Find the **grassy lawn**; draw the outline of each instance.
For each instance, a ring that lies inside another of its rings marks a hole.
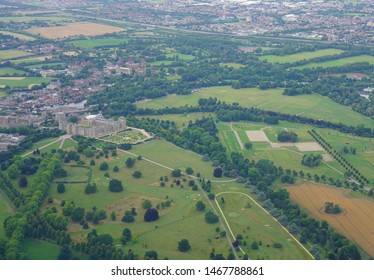
[[[3,77],[1,78],[0,79],[0,85],[12,87],[25,88],[27,88],[33,85],[39,85],[42,83],[48,83],[50,82],[50,78],[36,77]]]
[[[0,33],[1,33],[5,35],[9,35],[15,38],[17,38],[21,40],[28,41],[34,41],[35,39],[34,37],[28,36],[23,34],[17,33],[6,31],[0,31]]]
[[[335,49],[322,49],[324,50],[319,50],[311,52],[304,52],[288,55],[283,56],[273,55],[268,55],[260,56],[259,59],[262,60],[266,60],[271,63],[291,63],[302,60],[307,60],[312,58],[325,56],[339,54],[344,52],[343,50]]]
[[[117,46],[121,44],[125,43],[129,40],[126,38],[105,38],[103,39],[97,39],[83,40],[79,40],[71,41],[72,44],[78,47],[93,49],[99,47],[104,47]]]
[[[16,50],[4,50],[0,51],[0,60],[4,60],[13,59],[19,57],[32,55],[34,53],[27,52]]]
[[[77,146],[77,143],[70,139],[65,139],[64,143],[62,147],[62,149],[66,149],[73,148]]]
[[[278,111],[282,113],[297,114],[307,117],[311,117],[317,119],[321,119],[337,123],[340,122],[350,125],[358,125],[362,124],[368,127],[374,128],[374,122],[370,119],[354,111],[347,107],[334,102],[327,97],[316,94],[292,96],[288,96],[282,95],[283,89],[279,89],[261,90],[256,88],[244,89],[234,89],[228,86],[221,87],[211,87],[192,94],[180,96],[172,95],[151,100],[143,103],[137,104],[138,108],[151,108],[158,109],[168,107],[177,107],[187,105],[197,105],[198,100],[202,98],[217,97],[217,99],[229,103],[238,102],[241,106],[248,107],[256,107],[268,110]]]
[[[9,76],[16,75],[22,75],[26,74],[26,72],[19,70],[9,67],[3,67],[1,68],[0,69],[0,76],[11,75]]]
[[[40,148],[47,145],[57,140],[59,138],[47,138],[33,144],[32,147],[24,152],[23,155],[33,151],[37,149],[41,149],[44,153],[44,150]]]
[[[301,246],[296,243],[287,232],[280,227],[271,217],[257,206],[247,197],[241,194],[231,193],[227,193],[219,196],[218,197],[219,202],[222,196],[225,202],[220,204],[221,208],[229,223],[234,235],[241,234],[247,245],[241,245],[241,248],[249,255],[250,259],[269,259],[273,260],[280,259],[287,260],[310,259],[309,255],[305,251]],[[259,249],[255,250],[251,248],[251,244],[255,241],[260,244]],[[273,247],[273,243],[280,243],[283,247],[278,249]],[[228,187],[225,187],[225,191],[227,191]],[[250,204],[250,208],[248,208],[248,203]]]
[[[134,146],[130,152],[140,155],[170,167],[173,168],[178,168],[184,171],[187,167],[191,167],[195,172],[195,175],[198,171],[202,176],[200,177],[211,178],[213,174],[213,168],[209,162],[205,162],[201,160],[202,156],[190,151],[183,149],[165,141],[160,141],[156,140],[140,145]]]
[[[0,191],[0,233],[0,237],[5,237],[5,231],[4,233],[3,223],[6,218],[10,216],[15,212],[15,208],[14,207],[6,195],[1,189]]]
[[[175,61],[181,60],[185,60],[187,61],[195,59],[195,56],[191,55],[184,54],[180,53],[168,53],[165,55],[168,59],[177,60]]]
[[[356,56],[344,58],[328,61],[316,63],[311,63],[309,64],[296,67],[294,68],[297,69],[314,68],[321,67],[325,68],[326,67],[337,67],[355,63],[361,63],[366,62],[370,64],[374,64],[374,56],[366,55],[359,55],[361,56]]]

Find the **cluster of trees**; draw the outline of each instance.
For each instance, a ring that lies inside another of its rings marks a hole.
[[[322,155],[320,154],[304,154],[304,155],[301,162],[303,166],[314,167],[320,166],[319,165],[322,160]]]
[[[284,130],[280,131],[282,132],[279,132],[277,138],[279,142],[296,142],[297,140],[297,134],[293,132]]]
[[[335,204],[331,202],[325,202],[324,212],[328,214],[340,214],[342,211],[339,205],[337,204]]]

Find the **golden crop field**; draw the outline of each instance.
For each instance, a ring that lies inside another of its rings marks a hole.
[[[90,36],[100,35],[108,33],[120,32],[125,30],[125,29],[118,27],[100,24],[85,22],[80,22],[76,23],[73,23],[61,26],[46,27],[36,28],[31,28],[26,31],[35,34],[52,39],[55,39],[68,37],[81,35]]]
[[[335,229],[347,237],[353,240],[372,257],[374,256],[374,233],[372,229],[374,228],[374,200],[367,198],[354,198],[349,195],[349,190],[313,183],[305,183],[286,187],[290,193],[291,199],[297,202],[302,207],[306,209],[316,218],[320,220],[325,220]],[[343,209],[343,213],[336,215],[327,214],[323,211],[324,209],[325,202],[332,202],[339,205]]]

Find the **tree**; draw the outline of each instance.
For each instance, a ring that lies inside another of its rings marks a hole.
[[[66,244],[62,246],[60,250],[59,254],[57,258],[59,260],[71,260],[73,257],[72,251],[68,245]]]
[[[145,199],[142,203],[142,208],[148,210],[146,209],[150,209],[152,206],[152,205],[151,201],[146,199],[146,201]]]
[[[122,182],[116,179],[111,179],[109,183],[109,191],[112,192],[122,192],[123,190]]]
[[[114,211],[112,211],[111,216],[111,220],[114,221],[116,220],[116,215]]]
[[[154,221],[158,219],[159,217],[158,212],[157,210],[153,208],[150,208],[145,212],[144,219],[147,223],[148,222]]]
[[[136,171],[131,175],[135,178],[140,178],[142,176],[142,172],[140,171]]]
[[[244,148],[248,150],[252,148],[252,143],[248,142],[246,143],[245,143],[244,147],[246,147]]]
[[[80,207],[75,207],[77,208],[74,208],[72,212],[71,217],[74,222],[80,222],[84,217],[85,213],[85,209]]]
[[[131,158],[128,158],[125,163],[128,168],[132,168],[133,167],[135,163],[135,159]]]
[[[134,216],[130,213],[127,212],[127,210],[125,214],[122,218],[122,221],[128,223],[134,222],[135,220]]]
[[[178,250],[181,252],[186,252],[190,250],[191,248],[191,247],[188,240],[187,239],[183,239],[179,242],[178,243]]]
[[[283,142],[296,142],[297,140],[297,134],[293,132],[283,130],[279,133],[278,134],[278,141]]]
[[[108,170],[109,166],[107,162],[102,162],[99,167],[99,170],[104,171]]]
[[[19,169],[18,168],[16,164],[11,164],[13,165],[10,165],[7,172],[8,172],[8,175],[10,179],[17,179],[20,175]]]
[[[145,254],[144,259],[151,260],[156,260],[158,259],[158,255],[156,251],[152,250],[151,251],[147,251]]]
[[[193,169],[191,167],[187,167],[186,169],[186,173],[189,175],[193,174]]]
[[[73,123],[77,123],[79,120],[78,116],[74,115],[71,115],[69,118],[69,122]]]
[[[179,169],[174,169],[171,174],[173,177],[180,177],[181,175],[181,170]]]
[[[94,160],[92,159],[91,158],[90,165],[90,166],[94,166],[96,164]]]
[[[61,194],[65,192],[65,185],[62,183],[58,183],[57,188],[57,192]]]
[[[113,172],[119,172],[119,167],[117,165],[113,167]]]
[[[215,223],[219,221],[219,217],[212,212],[210,211],[206,213],[205,216],[205,221],[210,224],[211,224]]]
[[[196,210],[199,211],[204,211],[206,206],[205,205],[202,201],[198,201],[196,204]]]
[[[217,178],[223,177],[222,176],[222,174],[223,172],[221,168],[218,167],[214,169],[213,176]]]
[[[251,245],[251,248],[254,250],[258,250],[259,249],[258,242],[257,241],[253,241]]]
[[[126,240],[129,241],[131,240],[132,234],[130,229],[129,228],[125,228],[122,233],[122,236],[125,237]]]
[[[27,186],[28,184],[27,178],[25,176],[21,176],[18,182],[19,187],[23,188]]]

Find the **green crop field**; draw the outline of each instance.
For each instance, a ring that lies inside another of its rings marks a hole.
[[[21,40],[28,41],[34,41],[35,39],[35,38],[30,36],[18,33],[11,32],[7,31],[0,31],[0,33],[1,33],[5,35],[9,35],[15,38],[17,38]]]
[[[296,67],[294,68],[297,69],[314,68],[321,67],[325,68],[326,67],[337,67],[355,63],[362,63],[366,62],[370,64],[374,64],[374,56],[366,55],[359,55],[361,56],[356,56],[344,58],[328,61],[316,63],[312,63]]]
[[[0,87],[1,85],[5,86],[23,88],[27,88],[33,85],[40,85],[41,83],[45,83],[49,84],[50,80],[49,78],[37,77],[3,77],[1,78],[0,79]]]
[[[268,55],[260,56],[259,59],[262,60],[266,60],[271,63],[291,63],[302,60],[306,60],[317,57],[327,56],[332,55],[339,54],[344,52],[343,50],[335,49],[322,49],[324,50],[319,50],[312,52],[304,52],[288,55],[283,56],[273,55]]]
[[[369,118],[365,117],[346,106],[336,103],[327,97],[316,94],[292,96],[288,96],[282,95],[283,90],[279,89],[261,90],[256,88],[242,89],[234,89],[228,86],[221,87],[212,87],[187,95],[180,96],[172,95],[151,100],[143,103],[137,104],[138,108],[151,108],[158,109],[167,107],[177,107],[187,105],[197,105],[198,100],[202,98],[217,97],[217,99],[229,103],[238,102],[241,106],[248,107],[254,107],[281,112],[282,113],[296,114],[317,119],[321,119],[337,123],[340,122],[350,125],[358,125],[362,124],[368,127],[374,128],[374,122]]]
[[[26,58],[20,59],[16,59],[12,60],[12,63],[16,64],[27,63],[35,63],[45,61],[52,58],[52,56],[48,56],[42,55],[44,56],[34,56]]]
[[[0,233],[0,237],[4,237],[5,235],[4,229],[3,227],[3,223],[6,218],[12,215],[15,211],[15,209],[11,202],[10,202],[8,198],[3,191],[0,190]]]
[[[19,57],[28,56],[34,54],[30,52],[29,52],[14,50],[1,50],[0,53],[0,60],[4,60],[13,59]]]
[[[261,259],[270,259],[274,260],[279,259],[287,260],[310,259],[309,255],[296,241],[291,238],[290,234],[280,227],[271,217],[252,202],[249,198],[242,194],[234,193],[224,193],[216,198],[220,201],[221,197],[223,197],[225,202],[220,204],[220,206],[229,223],[234,235],[241,234],[246,245],[241,244],[241,248],[248,254],[249,258],[254,260]],[[259,249],[255,250],[251,248],[251,244],[255,241],[259,243]],[[279,243],[283,246],[280,248],[274,248],[273,243]],[[224,191],[230,191],[230,188],[225,187]]]
[[[16,75],[22,75],[26,74],[26,72],[12,68],[8,67],[1,67],[0,70],[0,76],[5,76],[5,75],[9,76]]]
[[[94,48],[103,47],[117,46],[124,43],[128,42],[128,39],[126,38],[102,38],[104,39],[100,39],[80,40],[76,40],[69,42],[78,47],[94,49]]]

